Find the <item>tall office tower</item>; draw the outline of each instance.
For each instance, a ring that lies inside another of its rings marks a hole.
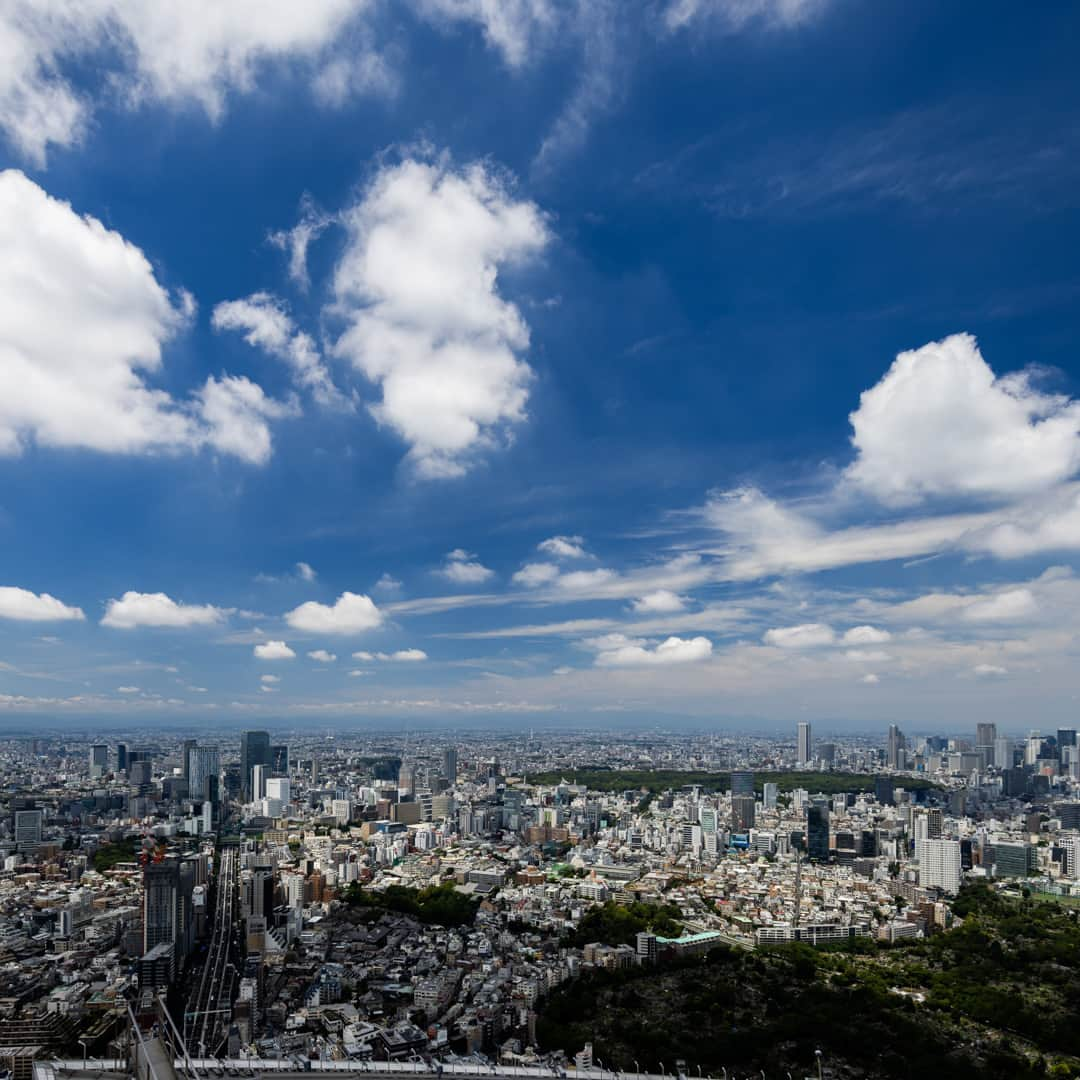
[[[266,783],[268,778],[269,766],[262,764],[255,764],[252,769],[251,792],[250,801],[254,802],[265,797],[266,791]]]
[[[882,805],[894,805],[895,798],[892,778],[887,776],[876,776],[874,782],[875,798],[878,803]]]
[[[916,854],[919,864],[918,878],[920,886],[938,888],[949,894],[955,894],[959,889],[961,881],[961,846],[959,841],[939,838],[920,839],[916,845]]]
[[[319,775],[319,761],[317,753],[313,753],[311,759],[310,782],[313,786],[318,783]]]
[[[1074,880],[1080,879],[1080,837],[1070,836],[1062,839],[1060,843],[1065,855],[1064,864],[1064,875]]]
[[[416,779],[417,769],[415,763],[403,762],[399,769],[398,784],[398,791],[411,796],[415,795],[416,789]]]
[[[1006,737],[999,737],[994,739],[994,745],[993,758],[995,767],[1000,770],[1011,768],[1013,765],[1013,749],[1011,740]]]
[[[753,772],[747,771],[733,771],[731,774],[731,793],[732,797],[744,795],[748,795],[752,798],[754,794],[754,776]]]
[[[270,750],[271,759],[270,763],[271,771],[274,775],[281,776],[287,776],[289,773],[289,747],[285,744],[272,744]]]
[[[189,783],[189,792],[191,789],[190,760],[191,751],[197,748],[197,739],[187,739],[182,741],[181,748],[181,763],[183,776]]]
[[[39,846],[42,839],[43,813],[40,809],[26,809],[24,810],[16,810],[14,816],[14,838],[17,848],[24,851],[28,848]]]
[[[773,809],[777,807],[778,788],[778,784],[774,782],[765,782],[763,785],[763,806],[767,809]]]
[[[824,742],[818,744],[817,751],[817,756],[822,764],[830,768],[834,765],[836,752],[835,744],[830,742]]]
[[[812,741],[811,726],[809,722],[799,722],[797,726],[797,765],[804,766],[810,764],[812,760]]]
[[[282,804],[288,804],[291,800],[291,785],[289,777],[274,777],[266,780],[266,787],[265,798],[268,800],[273,800]]]
[[[220,763],[219,752],[217,748],[195,746],[189,749],[187,763],[188,789],[190,798],[216,801],[218,793],[218,780],[220,772]]]
[[[443,772],[448,786],[452,787],[456,784],[457,776],[457,750],[454,748],[448,748],[444,751],[443,758]]]
[[[1063,752],[1065,748],[1075,748],[1077,745],[1077,733],[1075,729],[1059,728],[1057,732],[1058,759],[1065,760],[1065,755]]]
[[[996,724],[991,722],[981,722],[976,725],[976,735],[975,746],[976,750],[984,752],[986,763],[990,765],[995,764],[994,753],[994,747],[997,736]]]
[[[900,769],[903,765],[902,752],[905,748],[905,737],[897,725],[893,724],[889,726],[887,742],[887,763],[889,768]]]
[[[89,756],[89,769],[91,778],[98,778],[104,775],[108,768],[109,753],[107,744],[93,744],[90,749]]]
[[[126,743],[117,743],[117,772],[126,772],[128,768],[128,748]]]
[[[242,794],[246,802],[262,796],[254,794],[252,779],[254,766],[261,765],[269,768],[271,761],[271,746],[269,734],[265,731],[243,731],[241,738],[241,774],[243,787]]]
[[[753,795],[740,794],[733,795],[731,800],[732,830],[743,832],[753,828],[755,819],[755,800]]]
[[[927,837],[930,839],[938,839],[942,838],[943,828],[943,811],[939,808],[930,808],[927,812]]]
[[[829,813],[827,803],[822,797],[815,796],[807,808],[807,854],[811,861],[827,862],[829,858]]]
[[[1029,766],[1035,764],[1042,754],[1042,747],[1043,741],[1040,733],[1036,732],[1031,732],[1025,741],[1024,752],[1024,764]]]
[[[145,954],[161,943],[175,945],[179,932],[181,916],[180,911],[180,864],[178,860],[169,858],[160,863],[150,863],[144,868],[143,881],[143,949]]]

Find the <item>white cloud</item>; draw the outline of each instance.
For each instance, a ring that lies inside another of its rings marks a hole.
[[[266,292],[257,292],[243,299],[219,303],[213,310],[212,325],[217,330],[233,330],[242,333],[246,343],[286,362],[292,370],[294,381],[299,387],[309,390],[317,401],[326,405],[348,405],[347,401],[334,384],[314,341],[306,332],[298,331],[282,300]]]
[[[417,648],[406,648],[391,653],[383,652],[357,651],[352,654],[353,659],[365,662],[381,661],[386,662],[402,662],[407,663],[424,661],[428,659],[427,653]]]
[[[561,575],[555,583],[560,591],[567,592],[587,592],[615,581],[618,576],[616,572],[608,568],[598,568],[590,571],[576,571]]]
[[[0,588],[0,618],[22,621],[37,622],[83,620],[85,616],[81,608],[67,605],[47,593],[36,594],[20,587],[5,586]]]
[[[664,19],[668,29],[677,30],[696,22],[710,20],[730,29],[738,30],[751,23],[757,23],[774,28],[793,28],[808,22],[825,9],[829,0],[670,0],[664,12]]]
[[[444,566],[434,572],[455,584],[462,585],[469,585],[481,583],[488,580],[494,576],[494,571],[481,564],[475,555],[462,549],[455,549],[447,554]]]
[[[891,640],[891,633],[886,630],[867,625],[862,625],[851,628],[844,633],[842,641],[845,645],[858,646],[883,644]]]
[[[295,629],[315,633],[353,634],[376,628],[383,622],[383,616],[373,601],[366,595],[345,591],[332,606],[310,601],[302,604],[285,615],[286,622]]]
[[[283,641],[279,640],[272,640],[254,646],[254,655],[257,659],[275,661],[295,658],[296,652]]]
[[[260,386],[241,376],[223,375],[220,380],[211,376],[199,393],[199,413],[206,426],[203,441],[221,452],[235,456],[250,464],[264,464],[271,457],[271,435],[266,421],[291,415],[292,409],[267,397]]]
[[[283,407],[267,399],[259,387],[243,378],[211,378],[186,402],[177,402],[165,391],[148,386],[145,376],[162,371],[162,347],[194,314],[194,300],[182,291],[174,301],[158,283],[144,253],[92,217],[79,217],[69,205],[53,198],[19,171],[0,172],[0,453],[17,454],[31,438],[41,445],[119,453],[178,452],[209,445],[256,464],[269,458],[270,438],[264,420],[285,414]]]
[[[518,263],[542,250],[548,241],[548,228],[535,204],[514,200],[504,180],[482,163],[456,170],[445,157],[437,160],[408,160],[379,172],[358,204],[342,216],[350,239],[333,277],[336,302],[331,312],[347,324],[334,349],[381,389],[381,400],[370,408],[377,421],[393,429],[410,445],[409,457],[422,477],[461,476],[478,450],[492,445],[524,416],[531,370],[521,357],[529,343],[529,330],[516,306],[498,294],[499,267]]]
[[[855,662],[864,663],[881,663],[889,661],[891,658],[890,654],[881,650],[854,649],[850,649],[844,652],[845,659]]]
[[[530,588],[534,588],[554,582],[561,575],[558,567],[550,563],[528,563],[512,575],[512,582]]]
[[[260,682],[267,684],[274,684],[281,681],[279,676],[271,674],[264,674],[260,676]]]
[[[829,626],[819,623],[809,623],[789,627],[773,628],[766,631],[763,637],[765,643],[779,648],[788,649],[814,648],[833,644],[835,640],[835,633]]]
[[[272,245],[287,253],[289,278],[305,293],[310,285],[307,263],[308,250],[312,242],[318,239],[332,221],[330,216],[320,211],[309,193],[305,193],[301,198],[300,209],[300,220],[290,229],[271,232],[268,239]]]
[[[394,592],[399,591],[402,587],[402,582],[388,573],[384,572],[375,584],[374,589],[384,592]]]
[[[307,656],[311,659],[323,663],[332,663],[336,661],[337,656],[325,649],[318,649],[307,652]]]
[[[912,503],[926,496],[968,496],[1013,497],[1052,487],[1072,477],[1080,467],[1080,402],[1039,392],[1025,373],[996,378],[969,334],[959,334],[899,355],[879,384],[861,395],[859,408],[850,416],[857,457],[846,473],[848,479],[880,500],[894,504]]]
[[[242,0],[224,5],[212,0],[195,0],[182,6],[146,4],[138,0],[87,0],[78,4],[38,3],[10,6],[0,11],[0,122],[17,149],[39,167],[43,165],[49,145],[65,147],[78,143],[90,121],[95,103],[62,75],[63,62],[90,63],[103,75],[103,94],[114,94],[133,107],[148,102],[200,105],[212,121],[222,116],[229,93],[253,90],[261,68],[272,61],[303,61],[316,72],[323,53],[341,36],[348,22],[371,7],[367,0],[323,0],[316,4],[297,4],[289,0]],[[354,34],[349,41],[358,65],[369,64],[367,50],[358,49]]]
[[[991,515],[963,538],[962,546],[971,551],[990,554],[1002,559],[1023,557],[1048,551],[1080,550],[1080,487],[1070,483],[1034,499],[1029,499]]]
[[[316,572],[307,562],[299,561],[295,564],[297,575],[303,582],[313,582],[317,576]]]
[[[105,614],[101,620],[101,625],[121,629],[132,629],[144,627],[165,628],[183,628],[212,625],[221,621],[226,614],[223,610],[212,605],[191,605],[176,602],[165,593],[150,594],[127,590],[120,599],[109,599]]]
[[[657,589],[633,601],[633,610],[638,613],[675,613],[685,610],[686,604],[685,598],[670,590],[664,589]]]
[[[964,619],[978,622],[993,621],[1012,621],[1025,618],[1035,613],[1039,607],[1030,589],[1018,588],[1000,592],[983,599],[975,600],[963,611]]]
[[[673,636],[662,641],[654,647],[630,641],[599,652],[595,662],[598,667],[626,667],[676,665],[698,662],[706,659],[712,654],[713,646],[710,640],[702,636],[686,639]]]
[[[879,683],[880,679],[878,675],[874,673],[869,673],[862,676],[860,680],[861,683],[869,685],[875,685]]]
[[[994,677],[1003,676],[1008,673],[1008,669],[1002,666],[986,663],[981,663],[972,668],[975,675],[981,677]]]
[[[552,557],[567,559],[579,559],[589,557],[584,548],[584,539],[580,536],[559,536],[552,537],[540,542],[537,546],[538,550]]]
[[[116,688],[118,693],[128,695],[138,694],[140,692],[140,688],[136,686],[120,686]]]
[[[556,8],[552,0],[419,0],[420,10],[434,20],[470,21],[480,26],[489,45],[498,50],[510,66],[519,67],[525,63],[536,40],[546,35],[556,24]]]

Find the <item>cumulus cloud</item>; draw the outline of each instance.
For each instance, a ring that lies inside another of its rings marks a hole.
[[[972,335],[958,334],[899,355],[880,383],[861,395],[859,408],[850,415],[857,458],[846,472],[849,480],[882,501],[895,504],[911,503],[927,496],[966,496],[1015,497],[1059,484],[1080,470],[1080,402],[1038,391],[1028,373],[997,377],[983,358]]]
[[[561,591],[572,593],[577,592],[588,592],[607,584],[615,581],[618,576],[614,570],[607,568],[598,568],[593,570],[583,571],[575,571],[561,575],[555,583]]]
[[[481,28],[489,45],[498,50],[509,66],[518,67],[526,62],[537,40],[543,38],[556,24],[556,5],[550,0],[419,0],[420,11],[435,20],[474,22]]]
[[[337,656],[325,649],[318,649],[307,652],[307,656],[311,659],[323,663],[332,663],[336,661]]]
[[[763,637],[765,644],[784,649],[793,649],[814,648],[834,644],[835,634],[830,626],[819,623],[808,623],[787,627],[767,629]]]
[[[390,593],[399,591],[402,587],[402,582],[388,573],[384,572],[375,584],[374,589],[384,592]]]
[[[101,625],[118,629],[155,628],[186,628],[216,624],[225,617],[225,611],[212,605],[194,605],[179,603],[163,592],[149,594],[133,591],[126,591],[121,598],[108,601]]]
[[[598,667],[625,667],[674,665],[698,662],[706,659],[712,654],[713,646],[710,640],[701,636],[688,639],[671,636],[654,646],[631,639],[618,640],[623,636],[617,634],[606,637],[607,647],[598,652],[595,662]]]
[[[290,659],[295,658],[296,654],[294,650],[288,646],[286,642],[279,640],[271,640],[254,646],[254,656],[258,659],[272,661]]]
[[[676,613],[685,610],[686,604],[685,598],[670,590],[664,589],[657,589],[633,601],[633,610],[638,613]]]
[[[39,622],[56,621],[79,621],[86,618],[81,608],[66,604],[47,593],[36,594],[20,587],[5,586],[0,588],[0,618],[21,621]]]
[[[190,451],[206,444],[255,464],[270,457],[270,436],[265,421],[286,413],[247,378],[211,378],[185,403],[147,384],[146,376],[162,372],[162,348],[192,316],[195,302],[185,292],[172,299],[158,282],[143,252],[92,217],[80,217],[68,204],[53,198],[19,171],[0,172],[0,453],[17,454],[31,438],[41,445],[123,454]]]
[[[260,676],[260,682],[268,684],[274,684],[280,682],[280,676],[269,674],[264,674]]]
[[[867,625],[862,625],[851,628],[844,633],[842,641],[846,645],[859,646],[883,644],[891,640],[891,633],[883,629]]]
[[[408,456],[419,475],[430,478],[462,475],[478,450],[492,446],[524,417],[532,371],[522,357],[529,344],[529,330],[517,307],[499,294],[499,268],[517,264],[544,249],[549,233],[539,209],[530,202],[515,200],[503,178],[481,163],[457,169],[445,157],[434,160],[411,159],[380,170],[356,206],[342,214],[349,241],[334,274],[335,304],[331,313],[347,325],[334,349],[381,390],[381,400],[370,407],[377,421],[395,431],[410,447]]]
[[[587,553],[584,548],[584,539],[580,536],[560,536],[552,537],[540,542],[537,546],[538,550],[552,557],[564,559],[579,559],[588,557]]]
[[[981,677],[990,677],[990,678],[1003,676],[1008,673],[1008,669],[1002,666],[988,663],[980,663],[973,668],[974,675]]]
[[[558,567],[550,563],[528,563],[512,575],[512,581],[528,588],[534,588],[554,582],[560,575]]]
[[[1035,613],[1038,607],[1036,600],[1030,589],[1018,588],[1003,591],[982,599],[973,601],[963,612],[965,619],[978,622],[1011,621],[1025,618]]]
[[[377,628],[383,622],[383,616],[373,601],[366,594],[356,594],[347,591],[342,593],[333,605],[327,605],[312,601],[305,602],[285,615],[286,622],[295,629],[313,633],[352,634]]]
[[[243,299],[219,303],[213,310],[212,325],[217,330],[233,330],[241,333],[246,343],[284,361],[290,367],[296,385],[311,392],[315,400],[325,405],[348,405],[347,400],[333,383],[330,373],[323,362],[318,348],[310,335],[297,329],[283,301],[266,292],[257,292]]]
[[[313,582],[317,576],[316,572],[307,562],[299,561],[295,564],[297,576],[304,582]]]
[[[434,572],[456,585],[472,585],[482,583],[494,577],[494,571],[479,562],[476,555],[468,552],[463,549],[455,549],[447,554],[444,566]]]
[[[880,679],[878,675],[874,673],[867,673],[861,677],[860,682],[867,685],[875,685],[879,683]]]

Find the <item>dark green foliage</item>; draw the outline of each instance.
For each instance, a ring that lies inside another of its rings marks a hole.
[[[557,785],[564,779],[573,783],[586,785],[591,790],[613,792],[641,789],[654,793],[694,785],[713,791],[727,791],[730,786],[730,774],[699,771],[657,770],[615,770],[591,767],[573,770],[568,773],[553,771],[528,776],[529,783],[540,785]],[[826,794],[873,791],[875,776],[867,774],[806,772],[792,772],[757,773],[755,777],[755,789],[760,793],[764,782],[775,782],[780,792],[789,792],[799,788]],[[895,786],[914,791],[936,789],[937,785],[925,779],[899,776],[891,778]]]
[[[381,891],[365,891],[355,883],[346,890],[344,898],[351,906],[399,912],[413,916],[424,923],[452,927],[467,925],[473,922],[481,900],[456,891],[452,882],[419,890],[404,886],[392,885]]]
[[[111,869],[120,863],[137,861],[138,857],[135,840],[129,840],[118,843],[105,843],[99,846],[93,855],[93,867],[96,871],[101,872]]]
[[[541,1007],[538,1035],[543,1048],[576,1051],[588,1040],[608,1067],[655,1071],[681,1057],[716,1076],[723,1065],[736,1076],[764,1069],[767,1075],[811,1075],[818,1047],[833,1075],[902,1080],[947,1076],[951,1079],[1026,1080],[1048,1075],[1080,1076],[1080,924],[1077,912],[1057,905],[1010,899],[984,885],[965,886],[954,905],[964,924],[929,939],[883,947],[867,940],[815,950],[800,944],[748,952],[717,948],[705,960],[680,967],[638,968],[620,972],[592,972],[560,988]],[[924,1004],[894,992],[898,989],[923,993]]]
[[[636,902],[626,906],[610,901],[591,910],[582,918],[574,932],[567,939],[567,943],[579,947],[595,942],[611,945],[634,944],[638,932],[649,930],[663,937],[679,937],[683,926],[676,920],[681,916],[677,906]]]

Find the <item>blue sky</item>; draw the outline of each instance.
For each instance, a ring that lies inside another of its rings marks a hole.
[[[967,728],[985,718],[1019,730],[1074,721],[1080,599],[1080,366],[1076,354],[1080,156],[1073,54],[1080,16],[1073,5],[862,4],[849,0],[662,0],[637,6],[598,0],[324,0],[322,4],[193,2],[178,13],[125,0],[39,1],[0,19],[0,586],[0,707],[11,721],[134,717],[152,722],[741,723]]]

